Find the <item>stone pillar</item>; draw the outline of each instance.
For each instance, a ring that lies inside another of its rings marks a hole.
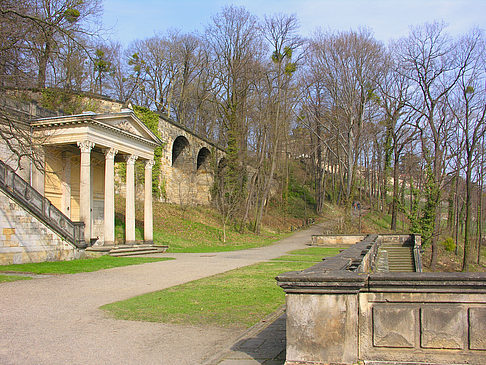
[[[348,294],[321,293],[317,294],[302,294],[286,293],[286,311],[287,315],[286,330],[287,343],[286,348],[286,364],[355,364],[359,361],[358,346],[358,293]],[[338,285],[334,290],[339,291],[340,285],[344,286],[340,280]]]
[[[66,151],[62,153],[63,166],[61,188],[62,195],[61,200],[61,210],[67,217],[71,218],[71,152]]]
[[[135,162],[138,157],[139,156],[131,155],[126,158],[126,220],[126,244],[135,244],[135,179],[134,168]]]
[[[105,163],[104,208],[104,245],[110,245],[114,244],[115,240],[115,215],[114,192],[114,160],[115,156],[118,151],[114,148],[110,148],[105,150]]]
[[[91,237],[91,189],[91,167],[90,162],[91,154],[90,156],[91,149],[95,147],[95,143],[88,141],[85,141],[77,143],[81,151],[80,170],[80,220],[85,223],[84,233],[85,241],[89,244]]]
[[[144,188],[145,192],[144,197],[144,239],[145,243],[153,244],[153,220],[152,197],[152,168],[154,165],[154,160],[147,160],[145,163],[145,184]]]

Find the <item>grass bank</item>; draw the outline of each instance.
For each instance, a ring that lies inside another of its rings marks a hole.
[[[240,227],[237,221],[227,226],[226,233],[226,242],[223,242],[223,230],[218,212],[210,207],[196,206],[184,206],[158,202],[154,202],[154,244],[170,246],[168,252],[215,252],[240,250],[269,245],[289,235],[294,228],[302,225],[303,219],[290,216],[283,213],[274,207],[269,207],[269,213],[265,216],[261,234],[255,234],[247,227]],[[124,200],[118,196],[116,200],[116,239],[119,243],[124,241]],[[137,201],[136,208],[137,219],[136,224],[136,239],[143,239],[143,209],[142,202]]]
[[[70,274],[84,272],[91,272],[106,269],[124,266],[135,265],[146,263],[169,260],[172,258],[158,258],[136,257],[114,257],[105,255],[100,257],[68,261],[45,262],[37,263],[31,263],[8,265],[0,266],[0,272],[22,272],[38,274]]]
[[[282,289],[278,287],[274,277],[283,272],[303,269],[311,266],[326,256],[333,256],[340,250],[336,248],[310,248],[292,252],[277,259],[237,269],[163,290],[135,297],[127,300],[106,305],[100,308],[109,312],[114,317],[119,319],[196,325],[207,325],[224,327],[245,328],[250,327],[282,305],[285,297]]]

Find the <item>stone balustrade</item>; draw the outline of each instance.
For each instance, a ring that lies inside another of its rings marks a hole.
[[[48,225],[65,239],[78,248],[85,248],[84,235],[84,223],[80,222],[73,222],[58,209],[47,199],[38,192],[29,184],[16,174],[14,170],[0,160],[0,188],[21,204],[36,216]]]
[[[388,245],[394,242],[399,246],[405,243],[414,246],[414,254],[420,253],[420,237],[412,235],[373,235],[366,238],[337,255],[303,271],[285,273],[277,277],[278,284],[286,291],[287,311],[287,365],[320,364],[355,364],[359,362],[378,364],[484,364],[486,356],[486,273],[470,273],[374,272],[374,263],[379,246],[384,243]],[[416,269],[420,264],[420,257],[415,259]]]

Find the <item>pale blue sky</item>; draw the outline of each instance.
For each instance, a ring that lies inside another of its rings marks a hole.
[[[296,14],[301,24],[301,34],[305,36],[309,35],[318,28],[336,30],[356,29],[361,25],[372,29],[377,39],[386,42],[393,38],[397,38],[407,34],[410,26],[441,19],[449,25],[448,31],[453,35],[462,34],[474,27],[486,28],[486,0],[317,0],[146,0],[104,0],[104,14],[103,21],[105,28],[111,29],[111,39],[119,41],[126,46],[134,40],[149,37],[157,33],[163,33],[170,28],[180,29],[184,32],[202,31],[213,15],[220,11],[223,6],[232,4],[246,7],[250,12],[260,17],[266,14],[281,13]]]

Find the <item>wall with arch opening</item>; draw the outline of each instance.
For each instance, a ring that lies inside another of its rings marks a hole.
[[[209,141],[195,135],[184,127],[174,122],[162,117],[159,120],[159,130],[161,134],[161,139],[165,142],[163,153],[161,167],[161,182],[165,190],[163,199],[167,202],[184,205],[209,205],[211,202],[211,190],[214,180],[214,165],[213,161],[219,161],[224,155],[225,152]]]

